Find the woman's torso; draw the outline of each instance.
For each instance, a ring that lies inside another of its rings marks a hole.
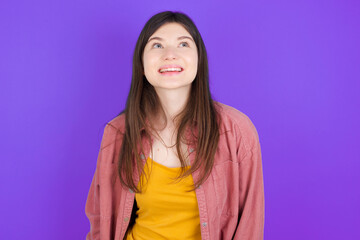
[[[141,178],[144,183],[142,190],[144,192],[135,194],[136,202],[139,208],[136,213],[137,217],[134,225],[127,235],[126,240],[141,239],[201,239],[200,223],[198,207],[195,191],[186,192],[192,188],[193,180],[191,174],[177,183],[172,182],[171,178],[175,178],[179,174],[180,167],[170,168],[154,161],[148,156],[144,169],[144,173],[149,177],[145,178],[143,174]],[[186,166],[187,169],[191,166]]]

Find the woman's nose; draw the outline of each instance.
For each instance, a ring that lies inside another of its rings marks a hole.
[[[164,55],[164,59],[168,60],[169,59],[173,59],[177,58],[177,54],[175,49],[174,48],[170,48],[170,47],[166,49],[165,48]]]

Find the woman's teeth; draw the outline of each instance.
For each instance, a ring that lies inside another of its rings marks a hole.
[[[167,69],[162,69],[161,68],[160,73],[165,72],[171,72],[175,71],[180,72],[183,70],[180,68],[165,68]]]

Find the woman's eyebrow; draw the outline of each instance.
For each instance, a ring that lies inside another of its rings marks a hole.
[[[190,37],[186,36],[181,36],[176,40],[188,39],[192,41],[194,40]],[[148,42],[153,41],[151,40],[156,40],[163,41],[163,39],[159,37],[153,37],[149,39]]]

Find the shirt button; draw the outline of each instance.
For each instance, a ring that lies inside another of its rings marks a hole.
[[[199,185],[198,188],[199,190],[201,187],[201,185]]]
[[[132,193],[133,193],[133,190],[129,189],[129,192]]]
[[[191,153],[195,150],[192,148],[190,148],[189,151]]]
[[[205,222],[203,222],[202,225],[204,227],[208,224]]]
[[[140,155],[141,159],[145,159],[145,155],[143,153]]]
[[[127,217],[126,217],[124,218],[124,222],[126,222],[130,219]]]

